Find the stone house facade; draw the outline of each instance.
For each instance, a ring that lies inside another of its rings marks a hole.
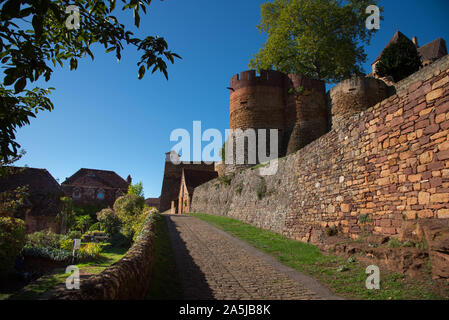
[[[74,203],[85,204],[92,204],[108,206],[112,206],[117,198],[127,193],[128,187],[131,182],[129,175],[126,181],[113,171],[90,169],[82,168],[73,175],[65,180],[61,185],[65,195],[73,199]]]
[[[60,198],[65,195],[59,184],[46,169],[12,167],[7,177],[0,178],[0,192],[4,192],[13,191],[20,187],[28,187],[28,195],[24,207],[20,212],[16,214],[16,218],[24,219],[26,227],[26,232],[29,233],[48,229],[58,233],[60,229],[57,216],[62,208],[62,204]]]

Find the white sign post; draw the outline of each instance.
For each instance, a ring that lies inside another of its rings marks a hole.
[[[80,248],[81,243],[81,239],[74,239],[73,242],[73,247],[72,260],[72,264],[75,257],[75,253],[77,249],[78,251]]]

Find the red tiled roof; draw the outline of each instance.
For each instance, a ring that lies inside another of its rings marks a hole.
[[[184,169],[184,175],[186,184],[189,194],[193,194],[194,188],[195,188],[205,183],[218,177],[218,173],[215,171],[203,171],[187,169]]]
[[[107,189],[118,189],[116,188],[127,189],[128,187],[128,183],[116,173],[112,171],[91,169],[82,168],[73,175],[65,180],[61,185],[68,185],[80,187],[93,187]]]
[[[160,203],[160,198],[148,198],[145,200],[145,204],[151,207],[155,207],[158,208]]]
[[[445,40],[441,38],[440,38],[428,43],[425,45],[418,48],[418,51],[421,56],[423,61],[435,60],[447,55],[447,49]]]
[[[0,178],[0,192],[9,191],[14,190],[19,187],[28,186],[29,199],[28,199],[32,206],[31,215],[37,215],[54,216],[58,214],[60,210],[60,203],[59,199],[64,195],[62,188],[46,169],[11,167],[11,171],[6,178]]]

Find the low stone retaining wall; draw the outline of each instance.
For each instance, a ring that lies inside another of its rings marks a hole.
[[[100,273],[80,282],[80,290],[65,290],[56,294],[52,299],[71,300],[139,300],[144,298],[150,286],[153,262],[154,242],[154,227],[155,229],[154,217],[150,217],[146,222],[139,239],[126,254],[123,258]]]

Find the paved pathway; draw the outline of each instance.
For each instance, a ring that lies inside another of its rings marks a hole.
[[[176,262],[185,299],[200,300],[214,299],[225,300],[232,299],[257,300],[280,299],[284,300],[339,299],[334,294],[311,278],[281,264],[271,257],[266,255],[258,250],[197,218],[186,216],[166,215],[170,236],[173,246]]]

